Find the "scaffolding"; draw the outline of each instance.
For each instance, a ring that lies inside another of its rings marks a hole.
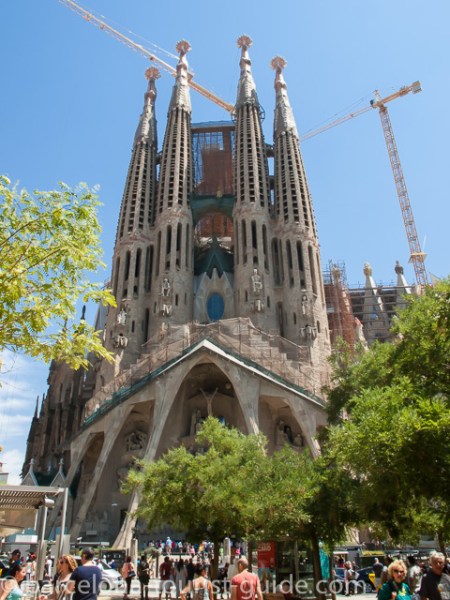
[[[324,285],[327,308],[327,312],[331,343],[334,346],[339,337],[343,339],[352,346],[357,342],[357,325],[353,311],[350,291],[347,284],[345,263],[329,261],[328,266],[323,272]]]

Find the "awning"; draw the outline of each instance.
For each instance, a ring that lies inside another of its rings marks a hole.
[[[7,510],[26,510],[38,508],[44,504],[46,499],[55,499],[59,494],[64,492],[64,488],[56,487],[9,485],[0,485],[0,511]]]

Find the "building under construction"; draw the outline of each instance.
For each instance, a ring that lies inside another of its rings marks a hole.
[[[338,335],[349,341],[389,339],[389,324],[408,287],[397,265],[397,286],[388,289],[375,284],[370,267],[365,265],[366,284],[362,289],[348,289],[343,266],[329,265],[323,277],[316,223],[301,152],[300,142],[283,72],[286,62],[278,56],[271,62],[275,73],[274,144],[266,144],[261,127],[262,112],[253,78],[249,50],[252,41],[246,35],[238,39],[241,55],[233,121],[192,124],[186,41],[178,43],[179,60],[161,150],[158,145],[156,121],[157,69],[147,70],[148,85],[135,136],[118,219],[111,280],[118,306],[98,315],[97,329],[102,329],[105,346],[114,354],[114,363],[93,358],[89,372],[73,372],[66,365],[51,364],[48,390],[31,424],[24,470],[25,484],[56,483],[70,487],[68,530],[73,540],[81,536],[85,542],[102,539],[117,547],[130,548],[132,535],[149,537],[144,524],[136,521],[134,511],[140,501],[137,493],[122,495],[120,486],[136,458],[157,459],[170,448],[181,444],[195,452],[195,436],[205,418],[212,415],[246,433],[264,432],[271,452],[286,445],[317,455],[316,431],[326,423],[324,387],[329,384],[329,355]],[[57,522],[58,506],[49,521],[50,530]],[[273,174],[269,173],[268,156],[273,156]]]

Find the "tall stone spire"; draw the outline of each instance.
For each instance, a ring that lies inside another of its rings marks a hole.
[[[363,324],[366,338],[369,344],[373,343],[377,338],[386,339],[389,333],[389,327],[390,327],[388,315],[377,285],[374,280],[372,267],[369,263],[365,263],[363,271],[365,276],[365,284],[363,310]]]
[[[155,81],[161,76],[156,68],[152,67],[146,70],[146,77],[148,81],[148,86],[145,97],[143,110],[135,134],[131,158],[121,207],[117,237],[117,243],[130,233],[147,229],[152,222],[155,197],[157,138],[157,131],[155,111],[156,90]]]
[[[405,296],[412,294],[411,289],[404,275],[404,270],[402,265],[396,260],[395,268],[395,272],[397,276],[396,293],[396,308],[401,309],[405,308],[407,304]]]
[[[286,85],[283,74],[283,70],[287,63],[282,57],[277,56],[270,63],[276,74],[275,78],[276,104],[274,122],[275,166],[275,204],[276,214],[281,222],[297,223],[314,237],[316,236],[316,230],[313,210],[300,148],[299,138],[295,121],[288,97]]]
[[[132,153],[121,206],[113,262],[112,287],[117,303],[117,308],[109,307],[105,330],[105,342],[108,349],[116,352],[116,368],[126,368],[138,359],[142,351],[142,345],[147,339],[147,332],[148,310],[146,306],[146,296],[149,286],[148,275],[149,248],[151,236],[151,228],[155,215],[157,146],[157,130],[155,104],[157,94],[155,82],[161,76],[155,67],[151,67],[144,73],[149,82],[144,98],[144,104],[134,138]],[[101,387],[103,380],[109,380],[109,366],[104,364],[97,385]]]
[[[237,95],[236,108],[239,108],[246,104],[250,104],[259,105],[256,88],[251,69],[251,61],[248,53],[248,49],[252,44],[252,39],[245,35],[241,35],[237,40],[237,44],[241,49],[240,69],[241,69]]]
[[[261,111],[251,70],[251,62],[247,51],[253,41],[247,36],[241,36],[236,42],[241,49],[240,72],[236,104],[235,167],[235,192],[236,200],[233,212],[235,245],[234,261],[236,314],[250,317],[255,324],[264,324],[270,328],[277,328],[276,306],[273,288],[273,279],[270,250],[270,197],[269,174],[265,143],[261,123]]]
[[[191,105],[189,89],[189,85],[188,64],[186,56],[191,49],[189,42],[185,40],[182,40],[177,44],[176,49],[180,56],[177,65],[177,69],[176,82],[173,88],[171,99],[169,107],[169,112],[177,108],[182,108],[191,114]]]
[[[279,312],[284,336],[300,345],[308,346],[311,363],[316,366],[321,363],[325,365],[330,349],[330,345],[319,247],[312,205],[300,148],[299,138],[293,113],[289,100],[283,73],[286,62],[282,57],[277,56],[270,63],[275,72],[276,106],[274,116],[274,187],[275,197],[276,235],[272,240],[276,284],[282,288],[279,304]]]
[[[193,226],[190,199],[194,185],[192,140],[191,131],[191,107],[188,77],[188,66],[186,55],[190,48],[190,44],[184,40],[179,42],[176,47],[179,56],[176,79],[171,98],[161,158],[154,237],[154,249],[152,253],[152,273],[153,283],[150,296],[151,315],[149,321],[149,337],[158,334],[163,326],[188,322],[192,320],[193,293]]]

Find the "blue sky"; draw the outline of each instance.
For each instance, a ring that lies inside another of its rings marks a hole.
[[[225,3],[207,0],[153,2],[148,0],[88,0],[83,6],[105,16],[108,23],[124,33],[135,32],[137,41],[153,51],[152,42],[173,54],[178,40],[187,38],[193,47],[187,58],[198,82],[232,104],[235,98],[239,69],[238,36],[246,32],[254,41],[250,53],[259,97],[266,114],[264,125],[266,141],[271,142],[274,101],[273,74],[268,63],[278,53],[288,61],[284,76],[300,134],[367,104],[377,88],[384,96],[419,79],[424,91],[391,102],[389,109],[421,244],[427,253],[427,270],[440,278],[448,275],[450,213],[446,183],[450,129],[448,104],[450,85],[448,76],[450,4],[447,0],[380,0],[371,3],[360,0],[229,0]],[[57,0],[2,0],[0,29],[1,93],[0,171],[30,190],[54,188],[59,180],[74,186],[81,181],[100,186],[102,237],[107,268],[98,279],[108,279],[118,213],[135,129],[142,108],[147,60],[80,18]],[[316,214],[323,262],[344,260],[349,284],[365,281],[362,271],[365,261],[372,263],[376,282],[392,282],[396,259],[403,263],[408,281],[414,281],[406,236],[378,113],[372,111],[304,142],[303,154]],[[15,475],[21,462],[36,395],[46,391],[47,366],[18,357],[0,382],[0,442],[6,469]],[[223,120],[227,116],[222,109],[192,92],[193,121]],[[173,79],[165,73],[158,82],[157,112],[161,145]],[[176,60],[161,52],[159,56],[174,65]]]

